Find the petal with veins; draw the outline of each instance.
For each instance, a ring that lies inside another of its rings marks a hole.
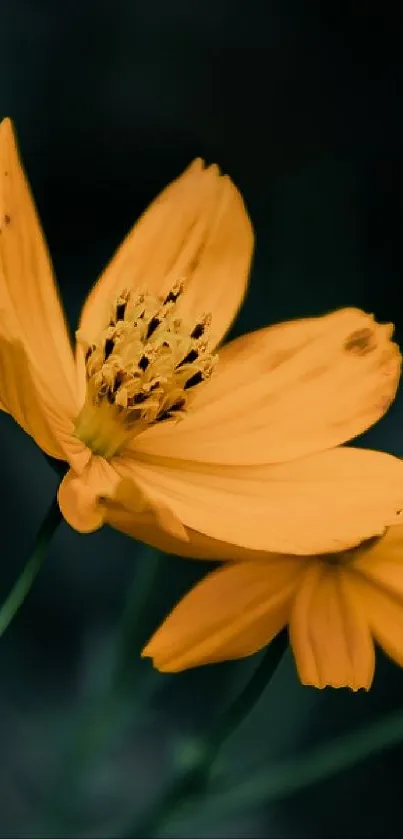
[[[8,312],[2,311],[0,315],[0,393],[2,409],[10,413],[19,425],[33,438],[43,451],[52,457],[63,460],[69,459],[68,452],[73,461],[79,465],[82,460],[84,447],[78,440],[74,443],[72,422],[63,413],[52,397],[50,391],[34,372],[28,359],[25,347],[12,333],[8,327]]]
[[[397,525],[389,528],[382,538],[370,545],[362,547],[354,561],[354,570],[364,576],[375,585],[395,596],[403,598],[403,525]]]
[[[313,559],[301,581],[293,606],[290,623],[290,637],[301,682],[320,688],[329,687],[349,687],[354,690],[362,688],[369,689],[373,679],[375,663],[374,647],[362,603],[345,567],[327,565],[322,561]]]
[[[23,343],[30,361],[34,368],[46,381],[51,395],[67,416],[72,417],[76,408],[74,361],[61,305],[57,293],[50,260],[36,211],[19,157],[10,119],[4,119],[0,125],[0,307],[6,311],[14,333]]]
[[[355,583],[357,590],[365,605],[368,621],[375,638],[383,648],[399,665],[403,667],[403,525],[390,528],[383,538],[366,550],[359,553],[353,567],[355,572]]]
[[[361,600],[367,617],[368,624],[375,640],[383,649],[399,666],[403,668],[403,591],[401,570],[397,572],[395,584],[391,585],[390,568],[386,569],[384,576],[381,567],[378,574],[374,578],[375,584],[362,575],[356,575],[354,582],[357,595]],[[383,575],[385,586],[381,582]]]
[[[143,651],[143,656],[152,658],[156,668],[162,671],[175,672],[199,665],[248,656],[263,648],[287,623],[291,600],[299,581],[303,560],[289,557],[280,557],[273,560],[268,559],[259,562],[231,563],[209,574],[184,597],[153,636]]]
[[[297,320],[258,331],[233,341],[220,352],[216,371],[210,381],[200,387],[184,421],[177,425],[168,425],[153,428],[133,440],[131,448],[142,453],[162,454],[168,451],[171,457],[215,463],[244,464],[283,462],[336,446],[363,432],[383,415],[394,398],[399,379],[401,359],[398,347],[390,340],[391,326],[377,324],[370,316],[357,309],[344,309],[323,317]]]
[[[250,221],[238,190],[227,176],[221,176],[216,165],[204,169],[202,161],[196,159],[184,173],[165,189],[148,208],[123,242],[88,297],[82,312],[80,327],[86,335],[95,337],[108,321],[111,303],[124,287],[145,290],[152,294],[165,294],[182,276],[185,281],[184,294],[178,305],[178,315],[196,321],[205,311],[213,314],[212,332],[217,343],[228,329],[240,306],[246,289],[253,246],[253,234]]]
[[[134,482],[127,478],[123,478],[118,485],[112,499],[106,498],[104,502],[106,511],[106,522],[119,529],[124,530],[124,526],[120,528],[118,523],[128,521],[130,530],[125,530],[138,539],[142,538],[139,533],[156,531],[162,534],[162,539],[171,539],[180,546],[186,546],[189,538],[186,529],[167,504],[158,501],[138,487]]]
[[[140,514],[134,514],[121,506],[108,504],[107,523],[116,529],[167,554],[173,554],[188,558],[206,560],[257,560],[266,559],[270,555],[266,552],[248,549],[235,544],[231,541],[227,542],[215,539],[199,532],[183,526],[185,538],[179,533],[177,523],[175,527],[176,535],[171,527],[168,532],[166,525],[161,522],[161,518],[157,519],[150,510],[150,515]]]
[[[215,539],[250,549],[284,553],[311,554],[343,550],[356,545],[363,540],[382,533],[387,525],[395,523],[403,506],[403,462],[387,454],[352,448],[339,448],[288,463],[262,466],[236,467],[201,464],[167,458],[151,458],[122,457],[125,477],[129,477],[148,494],[168,505],[185,526]]]

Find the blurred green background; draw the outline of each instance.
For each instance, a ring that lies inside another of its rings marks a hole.
[[[403,340],[403,309],[401,300],[403,163],[401,25],[385,4],[373,14],[361,3],[331,5],[293,2],[173,1],[93,0],[11,0],[0,9],[0,116],[12,116],[50,246],[72,330],[88,289],[126,232],[151,199],[197,155],[219,163],[242,189],[256,229],[257,245],[250,291],[233,335],[293,316],[320,314],[342,305],[357,305],[397,324],[397,338]],[[155,673],[138,656],[139,648],[177,599],[212,565],[163,556],[145,615],[131,638],[127,680],[121,701],[103,705],[124,605],[133,583],[139,592],[155,558],[152,551],[109,529],[84,537],[61,524],[44,567],[21,612],[0,643],[0,837],[119,837],[127,834],[141,810],[159,794],[192,745],[247,680],[260,657],[167,677]],[[311,787],[277,801],[255,800],[251,805],[208,810],[210,796],[160,833],[165,836],[208,837],[378,837],[398,834],[403,814],[401,787],[403,748],[398,745]],[[403,672],[380,655],[374,687],[368,695],[300,687],[288,656],[252,714],[222,752],[215,769],[216,781],[233,788],[280,760],[296,756],[403,706]],[[0,415],[2,464],[0,484],[2,536],[0,594],[3,599],[23,567],[57,484],[57,477],[30,439],[6,415]],[[385,419],[364,437],[365,443],[403,456],[403,398],[401,394]]]

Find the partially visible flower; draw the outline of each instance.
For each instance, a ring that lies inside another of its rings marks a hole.
[[[256,652],[268,644],[279,631],[287,625],[298,671],[302,683],[320,688],[327,686],[369,689],[373,680],[375,661],[374,641],[378,643],[393,660],[403,667],[403,526],[394,526],[382,537],[370,540],[358,547],[345,552],[307,557],[256,554],[248,560],[229,562],[207,576],[180,602],[158,630],[143,651],[143,656],[151,656],[158,670],[173,672],[203,664],[244,657]]]
[[[291,322],[257,331],[216,350],[239,308],[246,289],[253,243],[252,228],[241,197],[230,179],[197,160],[157,198],[129,234],[86,300],[81,316],[74,359],[40,225],[18,156],[10,120],[0,124],[0,397],[2,409],[9,412],[46,453],[70,466],[57,495],[64,518],[78,531],[88,532],[108,523],[155,546],[174,542],[177,553],[208,556],[210,539],[220,546],[217,552],[231,555],[235,546],[246,551],[267,550],[302,554],[344,549],[385,530],[403,505],[403,465],[394,457],[376,452],[334,448],[367,429],[383,415],[395,395],[400,371],[400,353],[391,339],[392,329],[357,309],[344,309],[323,317]]]

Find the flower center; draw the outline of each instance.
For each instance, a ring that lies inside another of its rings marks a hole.
[[[187,411],[195,388],[210,377],[218,357],[208,352],[208,339],[212,315],[204,314],[198,322],[190,327],[175,314],[177,302],[183,290],[183,282],[178,282],[164,299],[145,293],[138,294],[126,289],[122,291],[112,309],[109,325],[104,329],[95,343],[89,343],[81,333],[77,333],[77,340],[84,346],[87,387],[85,403],[75,423],[75,434],[95,453],[109,458],[120,451],[130,439],[156,423],[180,420]]]

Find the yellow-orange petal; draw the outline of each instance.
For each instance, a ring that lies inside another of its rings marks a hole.
[[[154,666],[160,671],[175,672],[204,664],[248,656],[264,647],[287,623],[291,600],[299,581],[302,561],[291,557],[280,557],[274,560],[269,559],[258,562],[230,563],[208,575],[186,595],[174,609],[144,648],[142,655],[153,659]]]
[[[354,582],[356,596],[360,598],[370,630],[375,640],[383,649],[399,666],[403,668],[403,591],[401,573],[397,574],[395,587],[390,585],[390,568],[385,573],[385,588],[381,584],[382,571],[379,575],[379,585],[374,579],[373,583],[363,575],[356,575]]]
[[[375,663],[374,648],[365,613],[354,585],[346,568],[337,565],[331,566],[319,559],[313,559],[301,581],[293,605],[290,622],[290,638],[301,683],[321,688],[331,686],[336,688],[348,687],[355,691],[361,688],[369,689],[373,679]]]
[[[108,503],[107,508],[106,522],[112,527],[167,554],[175,554],[187,558],[206,560],[210,559],[219,561],[230,560],[258,560],[267,558],[267,552],[251,550],[232,543],[214,539],[190,528],[184,527],[184,537],[178,532],[174,534],[172,527],[168,528],[161,518],[154,515],[150,504],[147,513],[137,514],[130,512],[122,506]],[[174,528],[178,530],[177,519]]]
[[[93,455],[81,475],[70,469],[60,484],[58,492],[58,501],[60,509],[67,523],[74,529],[82,533],[92,532],[100,528],[104,523],[106,514],[103,499],[113,496],[120,481],[119,477],[111,465],[101,457]]]
[[[187,532],[181,521],[175,515],[168,505],[156,500],[127,478],[123,478],[117,486],[112,498],[106,498],[104,502],[106,511],[105,520],[113,527],[129,534],[141,541],[150,542],[148,538],[143,539],[143,535],[156,532],[161,535],[162,541],[170,540],[181,549],[182,544],[185,550],[189,539]],[[117,457],[111,464],[119,471],[116,465]]]
[[[352,448],[339,448],[287,463],[261,466],[237,467],[203,464],[169,458],[136,458],[125,455],[125,474],[147,493],[168,505],[185,526],[215,539],[250,549],[282,553],[311,554],[347,549],[372,536],[381,534],[386,526],[396,521],[403,506],[403,462],[387,454]]]
[[[69,420],[57,410],[49,393],[43,384],[39,387],[38,377],[34,375],[24,347],[20,340],[15,338],[8,327],[7,313],[0,310],[0,393],[2,409],[11,414],[16,421],[36,442],[49,456],[62,460],[66,459],[65,448],[68,444],[71,430]]]
[[[372,317],[357,309],[343,309],[323,317],[298,320],[263,329],[235,340],[220,351],[218,365],[212,379],[197,390],[187,417],[179,425],[166,424],[151,429],[133,440],[132,449],[144,453],[161,454],[168,450],[171,457],[216,463],[243,464],[283,462],[336,446],[363,432],[383,415],[394,398],[399,378],[401,360],[398,348],[390,339],[391,326],[377,324]]]
[[[4,119],[0,124],[0,307],[6,311],[26,350],[30,361],[47,382],[52,397],[68,417],[74,414],[76,402],[74,361],[62,309],[54,282],[51,263],[34,204],[18,153],[12,125],[9,119]]]
[[[73,421],[65,414],[47,385],[29,360],[25,346],[13,331],[10,321],[9,312],[0,310],[0,408],[11,414],[18,424],[31,436],[44,452],[56,459],[67,461],[79,472],[83,470],[90,456],[89,450],[74,435]]]
[[[91,532],[98,529],[105,523],[128,532],[136,538],[140,538],[136,533],[136,524],[141,529],[158,530],[180,544],[188,540],[186,529],[167,504],[158,501],[118,472],[116,468],[117,457],[110,462],[99,456],[92,456],[80,475],[71,469],[64,478],[59,488],[58,495],[59,506],[64,517],[71,527],[82,533]],[[119,528],[119,521],[127,517],[130,523],[129,527]]]
[[[396,597],[403,599],[403,525],[396,525],[389,528],[382,538],[362,548],[355,557],[353,566],[354,570],[378,587]]]
[[[185,278],[185,291],[178,307],[178,315],[197,320],[205,311],[213,313],[212,334],[217,343],[228,329],[241,303],[247,285],[253,242],[252,228],[242,198],[231,180],[226,176],[221,176],[216,166],[204,168],[202,161],[196,160],[156,198],[127,236],[89,295],[82,311],[80,327],[88,336],[95,336],[106,325],[110,312],[110,306],[123,287],[145,289],[151,293],[164,294],[181,278]]]
[[[375,638],[383,648],[399,665],[403,667],[403,525],[390,528],[384,536],[365,551],[359,553],[353,564],[355,585],[359,596],[364,604],[369,624]]]

